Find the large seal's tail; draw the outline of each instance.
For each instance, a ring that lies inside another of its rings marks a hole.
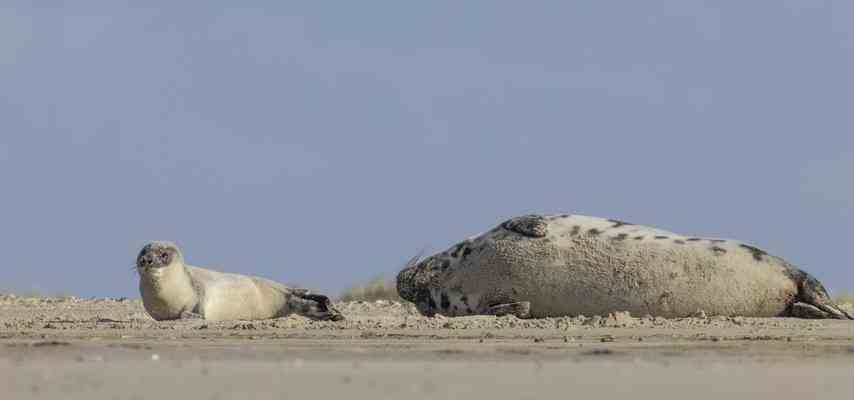
[[[798,294],[797,298],[790,308],[790,315],[794,317],[805,318],[831,319],[854,320],[854,316],[842,309],[832,301],[827,291],[819,281],[807,273],[799,270],[791,267],[793,278],[796,282],[798,287]]]

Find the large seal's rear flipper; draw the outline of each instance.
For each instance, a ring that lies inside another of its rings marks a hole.
[[[793,317],[811,319],[851,319],[850,315],[840,309],[832,307],[827,307],[824,309],[802,302],[797,302],[791,305],[790,314]],[[829,311],[824,310],[829,308]]]
[[[819,281],[805,272],[792,268],[797,272],[793,274],[798,286],[798,297],[795,303],[790,306],[789,314],[794,317],[802,318],[823,319],[831,319],[854,320],[853,316],[833,303],[827,291]]]

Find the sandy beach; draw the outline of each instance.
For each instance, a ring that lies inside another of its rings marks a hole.
[[[266,321],[213,322],[198,320],[157,322],[148,317],[138,300],[115,299],[33,298],[2,296],[0,300],[0,382],[5,392],[2,398],[125,399],[173,398],[190,399],[371,398],[460,398],[525,399],[581,396],[595,398],[634,398],[687,397],[694,399],[749,398],[765,395],[779,399],[850,398],[854,371],[854,323],[848,321],[696,316],[677,320],[619,314],[603,316],[522,320],[511,317],[426,318],[419,315],[411,305],[388,301],[339,303],[335,305],[349,317],[345,322],[316,322],[298,316]]]

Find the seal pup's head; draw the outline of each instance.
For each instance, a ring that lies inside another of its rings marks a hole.
[[[144,246],[138,255],[136,262],[137,271],[142,275],[158,275],[171,266],[179,266],[183,265],[183,256],[175,243],[166,241],[153,241]]]

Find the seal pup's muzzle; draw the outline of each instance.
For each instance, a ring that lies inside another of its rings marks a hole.
[[[147,244],[143,247],[138,255],[136,262],[136,267],[141,274],[170,266],[176,261],[181,261],[182,257],[177,247],[174,243],[161,241],[156,241]]]

